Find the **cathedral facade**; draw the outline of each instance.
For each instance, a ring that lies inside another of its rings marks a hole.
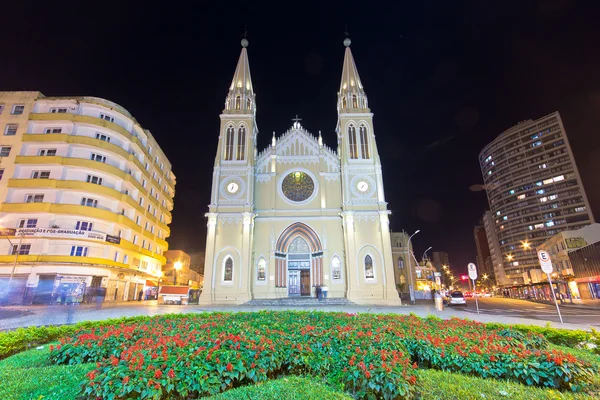
[[[217,153],[214,166],[207,232],[204,288],[200,298],[200,304],[242,304],[252,299],[272,299],[292,297],[315,296],[316,286],[328,288],[328,297],[345,298],[357,304],[377,304],[400,305],[400,299],[395,284],[389,225],[389,212],[385,201],[381,166],[374,135],[372,114],[350,48],[350,39],[344,40],[345,52],[338,100],[337,145],[335,149],[324,144],[320,132],[317,137],[305,130],[297,119],[289,130],[278,137],[273,133],[271,145],[259,152],[257,148],[256,103],[250,72],[247,49],[248,42],[244,38],[238,64],[222,111]]]

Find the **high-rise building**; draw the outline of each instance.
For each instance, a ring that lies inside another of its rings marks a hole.
[[[565,230],[577,229],[592,222],[593,217],[561,118],[558,111],[534,121],[530,120],[524,121],[505,131],[481,151],[479,159],[490,208],[507,279],[513,284],[526,283],[536,283],[537,272],[533,274],[528,273],[533,269],[539,269],[535,248],[542,243],[550,236]]]
[[[504,285],[509,284],[506,278],[505,272],[498,240],[497,237],[494,224],[494,220],[490,211],[489,210],[484,213],[482,220],[488,245],[488,250],[490,255],[489,259],[492,266],[492,276],[497,285]]]
[[[483,225],[483,220],[478,225],[474,227],[474,236],[477,252],[477,258],[476,263],[478,271],[478,274],[480,277],[485,275],[490,276],[493,274],[493,267],[491,264],[491,258],[490,251],[486,234],[485,229]]]
[[[39,92],[0,92],[0,129],[3,134],[0,145],[0,224],[3,228],[0,240],[0,256],[0,297],[11,303],[83,302],[100,293],[108,301],[131,300],[155,283],[165,259],[162,252],[167,251],[175,182],[170,163],[149,131],[142,128],[126,109],[110,101],[93,97],[47,97]]]
[[[442,270],[444,265],[449,266],[449,258],[447,253],[445,252],[437,251],[432,253],[432,263],[437,270],[440,271]]]

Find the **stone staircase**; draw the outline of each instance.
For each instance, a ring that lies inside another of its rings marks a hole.
[[[336,306],[354,305],[354,303],[345,298],[326,298],[319,300],[313,297],[285,297],[287,298],[271,299],[253,299],[243,304],[242,306],[256,306],[265,307],[288,306],[309,307]]]

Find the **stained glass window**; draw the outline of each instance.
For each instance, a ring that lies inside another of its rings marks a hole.
[[[341,279],[341,264],[340,260],[336,255],[332,260],[332,278],[333,280],[337,280]]]
[[[261,258],[258,263],[257,280],[261,281],[265,281],[266,279],[266,260],[263,258]]]
[[[282,183],[282,190],[285,196],[290,200],[298,202],[307,200],[314,192],[314,183],[311,177],[307,174],[303,172],[297,171],[289,174],[285,177]]]
[[[233,261],[231,257],[228,257],[225,262],[224,266],[224,270],[223,281],[227,282],[231,282],[232,281],[233,271]]]
[[[365,278],[368,279],[374,279],[374,273],[372,257],[370,255],[366,255],[364,260],[365,272]]]

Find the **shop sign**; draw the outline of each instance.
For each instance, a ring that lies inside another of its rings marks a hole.
[[[587,246],[587,242],[585,241],[583,237],[574,237],[572,238],[566,238],[565,241],[568,249],[575,249]]]
[[[16,235],[44,237],[74,238],[106,241],[107,234],[103,233],[88,231],[71,229],[49,228],[20,228],[16,230]]]
[[[111,243],[116,244],[120,244],[121,240],[121,238],[120,237],[106,234],[106,236],[105,241]]]
[[[88,277],[84,276],[57,276],[56,280],[60,280],[60,284],[67,283],[72,283],[83,284],[87,283]]]
[[[12,228],[0,228],[0,236],[16,236],[16,229]]]

